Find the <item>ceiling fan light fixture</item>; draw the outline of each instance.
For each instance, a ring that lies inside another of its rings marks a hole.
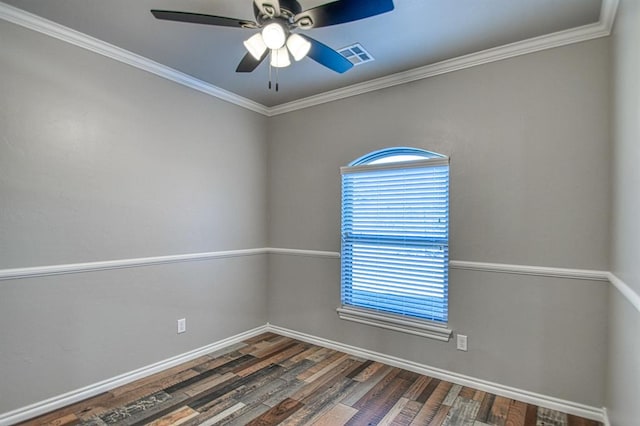
[[[272,50],[271,55],[271,66],[278,68],[288,67],[291,63],[288,52],[287,48],[283,46],[282,48]]]
[[[243,43],[246,48],[256,60],[260,60],[260,59],[266,50],[267,46],[264,41],[261,33],[256,33],[251,37],[243,42]]]
[[[282,25],[277,22],[272,22],[264,27],[262,31],[262,37],[264,42],[268,48],[274,50],[282,48],[285,44],[286,38],[286,32]]]
[[[288,39],[286,44],[289,51],[296,61],[299,61],[305,57],[308,53],[311,47],[311,43],[303,37],[297,34],[291,34]]]

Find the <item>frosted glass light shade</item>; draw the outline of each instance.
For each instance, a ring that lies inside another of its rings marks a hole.
[[[271,55],[271,66],[281,68],[289,66],[291,63],[288,52],[286,47],[283,46],[279,49],[272,50]]]
[[[256,33],[251,37],[245,41],[244,40],[244,45],[251,54],[256,60],[260,60],[260,59],[266,50],[268,46],[265,44],[261,33]]]
[[[286,45],[292,55],[296,61],[299,61],[305,57],[308,53],[311,47],[311,43],[307,40],[301,36],[297,34],[291,34],[288,39]]]
[[[264,42],[268,48],[273,50],[282,48],[284,46],[286,39],[286,33],[284,28],[280,24],[276,22],[272,22],[264,27],[262,31],[262,37]]]

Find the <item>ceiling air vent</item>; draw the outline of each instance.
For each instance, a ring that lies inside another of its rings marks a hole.
[[[340,49],[339,48],[338,52],[352,63],[357,66],[374,60],[374,58],[365,50],[361,44],[357,43]]]

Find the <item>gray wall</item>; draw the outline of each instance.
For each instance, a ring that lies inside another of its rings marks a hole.
[[[609,270],[609,223],[620,224],[613,242],[615,271],[634,288],[640,288],[632,258],[637,241],[632,212],[637,210],[637,174],[627,157],[637,159],[638,131],[628,118],[617,123],[617,164],[627,164],[614,177],[618,189],[613,220],[610,213],[609,76],[609,40],[598,40],[493,63],[267,119],[138,70],[4,22],[0,22],[0,269],[270,246],[339,251],[340,197],[339,167],[372,150],[395,145],[416,146],[452,156],[451,259],[459,260]],[[11,326],[0,327],[0,413],[100,381],[269,322],[281,326],[484,379],[594,406],[605,404],[607,321],[611,309],[608,404],[614,419],[637,418],[637,408],[623,398],[638,398],[637,382],[620,381],[637,366],[638,341],[623,351],[623,339],[637,329],[637,312],[601,282],[451,270],[450,326],[469,337],[469,353],[455,351],[453,342],[444,343],[342,321],[334,314],[339,302],[339,260],[319,257],[275,255],[253,256],[0,282],[0,321]],[[627,45],[636,34],[620,36],[618,69],[637,92],[637,58]],[[632,115],[639,99],[619,91],[615,106]],[[175,319],[187,317],[188,333],[176,336]]]
[[[638,47],[640,40],[640,0],[621,0],[612,41],[613,72],[612,77],[613,96],[612,123],[614,149],[613,168],[612,272],[626,283],[636,294],[640,294],[640,264],[638,257],[640,250],[640,223],[638,216],[640,209],[640,89],[640,54]],[[610,330],[607,397],[606,403],[613,426],[623,426],[636,424],[640,418],[640,325],[640,312],[615,289],[611,289],[611,301],[609,323]]]
[[[131,67],[0,20],[0,269],[262,247],[266,246],[266,118]],[[119,375],[266,323],[266,256],[245,257],[0,282],[0,413]],[[176,318],[187,317],[188,333],[176,335]]]
[[[608,270],[610,203],[609,86],[609,53],[607,40],[596,40],[489,64],[282,115],[269,120],[269,244],[274,247],[340,251],[340,167],[370,151],[390,146],[415,146],[451,156],[451,260],[456,260]],[[339,261],[335,259],[276,255],[270,256],[269,319],[274,324],[480,378],[594,406],[603,406],[608,289],[606,283],[451,270],[450,325],[458,332],[469,335],[469,353],[456,352],[454,342],[443,343],[338,320],[334,309],[339,305]]]

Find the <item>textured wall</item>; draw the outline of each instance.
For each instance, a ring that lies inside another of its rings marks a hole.
[[[340,246],[340,167],[368,152],[388,146],[415,146],[451,156],[451,225],[450,258],[454,260],[608,270],[610,165],[609,126],[609,62],[607,40],[597,40],[493,63],[278,116],[269,121],[269,243],[274,247],[338,251]],[[339,261],[327,259],[274,255],[270,261],[269,319],[274,324],[529,390],[595,406],[603,405],[607,298],[607,283],[458,271],[451,271],[450,322],[455,330],[469,336],[469,353],[456,352],[454,342],[442,343],[337,320],[335,310],[339,303]]]
[[[640,0],[621,0],[613,36],[611,41],[613,62],[612,85],[613,90],[612,127],[614,149],[613,163],[612,256],[612,272],[627,284],[636,294],[640,294],[640,223],[638,219],[640,208],[640,114],[640,55],[638,48],[640,41]],[[624,426],[637,424],[640,417],[640,322],[640,312],[616,290],[611,290],[609,357],[607,405],[612,425]]]
[[[0,269],[263,247],[266,243],[266,142],[264,138],[266,118],[131,67],[0,20]],[[0,282],[0,412],[9,411],[177,355],[266,323],[266,257],[255,256]],[[187,317],[188,333],[178,336],[175,332],[177,318]]]

